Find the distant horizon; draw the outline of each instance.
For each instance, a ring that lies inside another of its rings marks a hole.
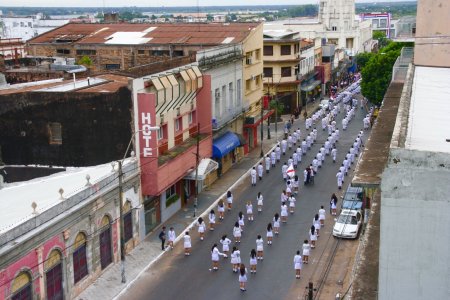
[[[22,7],[37,8],[83,8],[132,8],[136,7],[141,8],[160,8],[169,7],[174,8],[178,7],[182,8],[189,7],[213,7],[224,8],[232,6],[233,7],[258,7],[263,6],[267,7],[274,6],[272,7],[283,6],[297,6],[310,4],[319,5],[318,1],[310,0],[285,0],[284,3],[273,4],[273,0],[264,0],[248,1],[250,2],[254,2],[258,1],[262,3],[256,4],[250,3],[242,6],[241,1],[231,0],[225,0],[222,2],[232,2],[228,4],[220,5],[205,4],[204,2],[213,2],[209,0],[197,1],[193,0],[189,1],[183,0],[183,5],[180,5],[179,1],[170,1],[170,3],[177,3],[174,5],[162,5],[158,3],[167,2],[163,0],[155,0],[156,4],[151,6],[145,5],[122,6],[120,5],[108,5],[108,2],[122,2],[117,0],[101,0],[93,1],[88,4],[95,4],[92,2],[100,2],[95,5],[85,5],[87,3],[71,5],[48,5],[47,3],[55,3],[55,1],[47,0],[14,0],[16,5],[0,6],[0,8],[18,8]],[[383,1],[363,0],[359,0],[354,3],[363,3],[367,4],[371,3],[376,4],[402,3],[411,2],[417,2],[417,0],[388,0]],[[71,3],[85,2],[85,0],[70,0]],[[36,6],[37,1],[46,3],[42,5]],[[187,2],[192,2],[192,5],[185,5]],[[142,2],[138,0],[134,2]],[[236,2],[240,4],[232,4]],[[105,4],[103,5],[96,5],[98,4]]]

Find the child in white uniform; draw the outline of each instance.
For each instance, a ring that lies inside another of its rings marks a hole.
[[[246,205],[246,210],[247,216],[249,221],[253,221],[254,220],[253,217],[253,206],[251,202],[252,201],[248,201]]]
[[[264,242],[260,234],[259,236],[258,234],[256,242],[257,258],[259,260],[263,260],[263,248]]]
[[[250,253],[250,262],[249,260],[250,266],[250,272],[252,273],[256,273],[257,261],[257,254],[255,250],[256,249],[252,249]]]
[[[294,212],[296,199],[292,196],[290,197],[289,198],[289,209],[291,214],[295,213]]]
[[[224,258],[227,258],[229,253],[229,245],[231,244],[231,240],[227,238],[227,235],[223,235],[220,241],[220,242],[222,245],[222,250],[224,254]]]
[[[198,231],[198,232],[200,236],[200,240],[203,241],[204,239],[204,235],[206,228],[206,227],[205,223],[201,217],[199,217],[197,221]]]
[[[244,224],[245,226],[244,220],[244,216],[242,212],[239,212],[238,215],[238,222],[242,233],[244,230]]]
[[[218,251],[217,244],[214,244],[212,247],[211,252],[212,266],[212,270],[218,270],[219,264],[219,256],[223,256],[224,254]]]
[[[217,208],[219,215],[219,219],[222,220],[224,219],[224,213],[225,207],[224,209],[224,204],[223,200],[220,200],[218,204],[218,208]]]
[[[263,207],[263,197],[261,193],[262,192],[258,192],[257,198],[257,202],[258,212],[261,212]]]
[[[235,241],[235,243],[240,243],[241,233],[241,229],[238,222],[236,222],[234,227],[233,230],[233,234]]]
[[[304,242],[302,246],[303,256],[303,263],[308,264],[308,261],[310,253],[311,246],[310,245],[308,242],[308,240],[304,240]]]
[[[231,210],[233,201],[233,196],[230,190],[229,192],[228,190],[227,194],[227,198],[228,210]]]
[[[273,221],[273,230],[276,236],[277,235],[279,234],[280,222],[279,214],[277,212],[274,216]]]
[[[285,202],[283,202],[281,206],[281,214],[280,212],[281,217],[281,221],[284,223],[288,222],[287,221],[288,213],[288,208]]]
[[[191,247],[191,238],[189,234],[189,232],[185,232],[184,239],[184,243],[185,255],[188,256],[190,255]]]
[[[231,256],[231,263],[233,268],[233,272],[238,272],[240,263],[241,263],[240,252],[237,248],[238,247],[233,247],[232,253]]]
[[[302,258],[300,254],[300,251],[297,251],[295,256],[294,257],[293,261],[294,263],[294,267],[296,274],[296,278],[299,279],[300,279],[300,274],[302,266]]]
[[[211,210],[208,216],[209,220],[209,230],[212,231],[215,229],[215,223],[216,223],[215,219],[216,219],[214,210]]]
[[[268,245],[272,245],[273,235],[273,230],[272,223],[268,223],[267,227],[267,231],[266,235],[267,239],[267,243]]]
[[[176,235],[173,227],[170,227],[168,234],[168,242],[170,249],[173,249],[174,247],[173,245],[176,238]]]
[[[325,218],[326,216],[326,212],[323,205],[322,207],[321,205],[321,207],[318,212],[319,214],[319,218],[321,226],[322,228],[324,225]]]

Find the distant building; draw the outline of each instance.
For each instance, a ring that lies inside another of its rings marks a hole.
[[[383,13],[366,13],[360,14],[361,21],[362,20],[370,20],[372,23],[372,30],[374,31],[378,31],[383,32],[386,36],[388,38],[395,38],[396,33],[392,26],[391,14],[387,12]]]

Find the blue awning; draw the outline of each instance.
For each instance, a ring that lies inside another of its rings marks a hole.
[[[211,155],[215,158],[221,158],[233,150],[237,147],[241,145],[239,138],[236,133],[230,132],[228,132],[223,135],[217,139],[213,140],[213,155]]]

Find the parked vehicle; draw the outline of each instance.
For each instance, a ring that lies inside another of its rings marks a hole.
[[[337,219],[335,224],[333,228],[333,236],[341,238],[357,238],[361,228],[363,220],[363,215],[361,210],[357,210],[343,209],[341,213]]]
[[[349,186],[345,194],[344,195],[341,207],[343,209],[360,210],[364,210],[365,208],[365,197],[363,188],[359,187],[353,187]]]

